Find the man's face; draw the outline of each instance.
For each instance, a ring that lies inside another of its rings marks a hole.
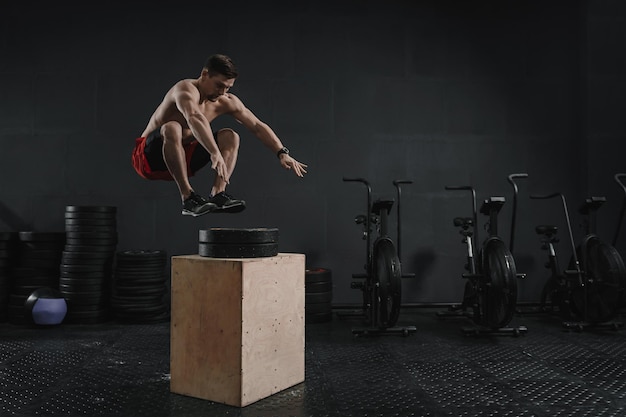
[[[212,76],[208,74],[208,91],[207,96],[208,100],[214,102],[221,96],[228,92],[230,88],[234,85],[235,79],[230,79],[225,76],[221,74],[216,74]]]

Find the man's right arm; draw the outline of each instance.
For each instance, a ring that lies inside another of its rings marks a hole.
[[[227,182],[229,181],[226,165],[220,152],[212,132],[211,127],[209,122],[201,111],[197,104],[199,99],[194,92],[195,88],[193,86],[189,87],[185,84],[180,84],[173,92],[173,98],[178,109],[185,119],[193,135],[207,151],[210,155],[212,163],[211,166],[217,173],[221,177]]]

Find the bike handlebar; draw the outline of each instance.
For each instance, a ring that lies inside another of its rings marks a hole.
[[[513,173],[515,174],[510,174],[508,177],[508,181],[512,184],[514,183],[513,179],[518,178],[527,178],[529,174],[525,173]]]
[[[626,173],[617,173],[619,174],[615,174],[614,178],[618,183],[624,190],[625,194],[626,192],[626,185],[621,180],[622,178],[626,178]]]
[[[556,193],[553,193],[545,195],[537,195],[535,194],[530,196],[531,199],[548,199],[560,196],[562,196],[562,193],[558,192],[554,192]]]
[[[612,243],[614,247],[617,243],[617,240],[621,229],[624,216],[626,212],[626,185],[621,180],[622,178],[626,178],[626,173],[617,173],[614,177],[616,181],[620,186],[623,190],[625,195],[622,201],[622,205],[620,211],[618,223],[617,228],[616,226],[614,237]]]
[[[361,182],[367,185],[369,184],[367,180],[364,178],[358,177],[354,178],[350,177],[343,177],[343,181],[348,182]]]
[[[472,190],[473,192],[473,187],[471,186],[445,186],[445,189],[448,190]]]
[[[514,173],[508,175],[508,182],[512,185],[514,194],[513,197],[513,205],[510,236],[509,250],[513,253],[514,244],[515,236],[515,231],[517,211],[517,203],[518,187],[514,179],[519,178],[527,178],[529,174],[525,173]]]

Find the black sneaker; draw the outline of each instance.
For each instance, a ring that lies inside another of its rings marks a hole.
[[[210,212],[216,209],[217,205],[209,201],[205,198],[199,195],[192,191],[191,194],[188,198],[184,200],[182,210],[182,214],[191,216],[196,217]]]
[[[212,210],[215,212],[239,213],[245,209],[245,201],[233,199],[231,196],[224,192],[221,192],[209,198],[209,202],[213,203],[217,207]]]

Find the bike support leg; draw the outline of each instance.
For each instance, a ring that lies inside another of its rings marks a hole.
[[[507,335],[516,337],[527,332],[526,326],[508,327],[499,328],[495,329],[487,328],[479,326],[468,326],[462,328],[463,333],[469,336],[474,335],[474,336],[487,335]]]

